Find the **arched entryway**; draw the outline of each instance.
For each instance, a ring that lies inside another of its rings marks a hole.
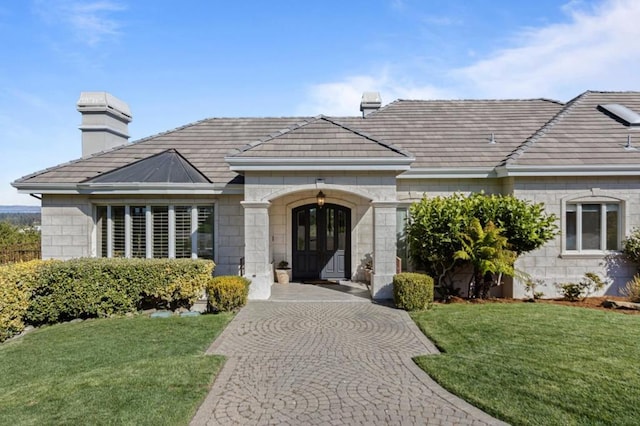
[[[326,204],[321,207],[316,204],[308,204],[292,209],[292,271],[294,280],[323,279],[341,279],[350,278],[351,274],[351,210],[343,206],[332,204]]]

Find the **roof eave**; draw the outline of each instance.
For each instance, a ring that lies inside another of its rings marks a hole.
[[[491,167],[472,167],[466,168],[462,167],[440,168],[412,168],[409,170],[398,176],[398,179],[435,179],[439,178],[450,179],[464,179],[469,178],[473,179],[480,178],[493,178],[497,177],[494,167],[490,166]]]
[[[319,158],[251,158],[225,157],[225,161],[229,164],[230,170],[235,172],[254,171],[314,171],[318,170],[327,171],[403,171],[409,170],[411,164],[415,159],[411,157],[395,158]]]
[[[184,183],[67,183],[14,183],[12,185],[17,188],[19,193],[60,194],[79,194],[84,195],[107,194],[138,195],[155,195],[159,194],[174,195],[183,195],[187,194],[196,195],[241,194],[245,191],[243,185],[237,184]]]
[[[636,176],[640,175],[640,165],[636,164],[624,164],[620,165],[504,165],[496,168],[497,177],[528,177],[567,176]]]

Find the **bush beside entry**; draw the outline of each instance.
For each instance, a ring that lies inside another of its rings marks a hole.
[[[428,308],[433,301],[434,295],[434,280],[429,276],[424,274],[412,273],[401,273],[394,276],[393,281],[394,302],[397,307],[409,311],[423,310]]]
[[[207,284],[206,289],[208,297],[209,308],[214,311],[232,311],[238,309],[246,304],[249,290],[250,280],[240,276],[218,276],[220,277],[211,278]]]

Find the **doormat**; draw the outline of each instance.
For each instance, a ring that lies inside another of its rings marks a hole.
[[[339,282],[332,281],[328,280],[323,280],[317,279],[319,280],[306,280],[305,279],[304,284],[321,285],[339,285]]]

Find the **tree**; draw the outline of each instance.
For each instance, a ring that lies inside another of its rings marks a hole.
[[[23,229],[6,222],[0,222],[0,247],[4,247],[12,245],[38,243],[40,242],[40,233],[35,229],[28,227]]]
[[[507,245],[505,249],[515,253],[514,259],[520,255],[538,248],[555,236],[557,232],[556,217],[552,214],[546,214],[543,203],[537,204],[508,195],[494,195],[488,196],[483,193],[477,193],[466,196],[456,193],[450,196],[442,197],[424,198],[410,207],[406,231],[411,261],[417,267],[424,270],[434,278],[441,296],[445,297],[454,291],[453,274],[461,267],[472,263],[471,259],[462,259],[459,252],[464,249],[464,243],[469,244],[470,231],[474,217],[485,234],[496,231],[485,227],[491,222],[495,228],[500,230],[499,234],[506,239]]]
[[[413,265],[419,269],[423,269],[436,281],[436,288],[442,297],[446,298],[451,295],[456,294],[452,280],[452,272],[460,262],[454,258],[454,253],[461,248],[460,235],[469,226],[466,222],[469,217],[468,205],[464,201],[464,197],[460,194],[454,194],[448,197],[423,198],[420,202],[414,203],[410,206],[406,229],[407,242],[409,249],[409,256]]]
[[[477,218],[473,218],[467,232],[462,235],[462,248],[454,253],[454,259],[469,261],[474,269],[469,282],[469,296],[473,292],[474,298],[486,298],[494,282],[493,276],[513,275],[513,264],[517,256],[515,252],[508,249],[509,244],[506,237],[502,236],[502,229],[498,228],[491,220],[483,228]],[[499,285],[500,278],[496,281]]]

